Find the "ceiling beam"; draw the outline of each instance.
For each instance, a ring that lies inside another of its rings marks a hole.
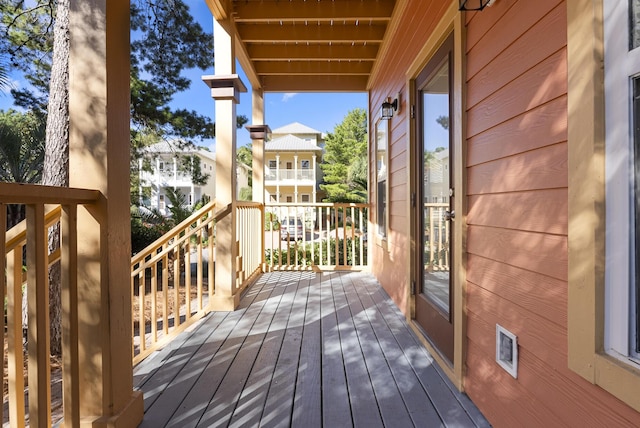
[[[232,8],[230,0],[205,0],[205,1],[209,8],[212,13],[213,17],[219,20],[224,20],[228,18],[231,14]]]
[[[263,84],[263,88],[265,92],[365,92],[368,79],[367,76],[352,75],[350,76],[263,76],[262,80]]]
[[[297,61],[288,62],[281,61],[277,62],[259,62],[255,64],[256,72],[260,75],[368,75],[372,67],[372,62],[368,62],[325,61],[321,62],[315,61],[307,61],[303,62]]]
[[[363,25],[288,25],[245,24],[237,24],[239,34],[245,43],[268,42],[368,42],[380,42],[383,40],[386,26],[381,24]]]
[[[322,3],[307,1],[270,2],[266,1],[258,2],[236,2],[234,10],[237,22],[257,22],[280,21],[284,22],[303,21],[332,21],[339,22],[343,20],[359,21],[368,23],[374,21],[388,21],[395,4],[395,0],[380,0],[376,1],[338,2],[334,1]]]
[[[246,47],[248,55],[256,62],[263,61],[316,60],[360,60],[373,61],[377,54],[379,48],[378,44],[357,45],[301,44],[284,46],[280,44],[248,44]]]

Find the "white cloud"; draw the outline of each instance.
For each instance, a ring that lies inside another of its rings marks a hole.
[[[286,102],[298,94],[296,93],[284,93],[282,98],[282,102]]]

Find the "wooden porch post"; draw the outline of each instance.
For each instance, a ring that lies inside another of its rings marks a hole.
[[[264,176],[264,153],[265,143],[269,137],[271,131],[268,125],[264,124],[264,92],[260,89],[253,89],[252,96],[252,118],[253,124],[246,126],[250,133],[250,137],[252,140],[252,198],[253,202],[258,202],[264,205],[265,201]],[[261,260],[262,272],[266,271],[264,232],[261,237],[259,250],[261,255]],[[260,228],[264,231],[264,210],[263,210]]]
[[[264,106],[264,94],[262,89],[254,89],[252,92],[252,125],[248,127],[252,141],[252,200],[255,202],[265,203],[264,190],[264,146],[270,132],[269,126],[264,124],[265,117]]]
[[[203,80],[211,89],[211,95],[215,100],[216,146],[216,204],[221,207],[231,206],[231,212],[216,223],[215,260],[215,292],[211,304],[211,310],[232,311],[239,305],[239,296],[237,292],[236,263],[238,252],[236,241],[236,214],[235,210],[237,179],[236,172],[236,105],[239,101],[239,92],[246,92],[246,87],[235,73],[234,34],[226,30],[223,24],[214,19],[214,47],[216,54],[215,76],[203,76]]]
[[[71,46],[69,62],[70,80],[69,94],[70,132],[70,186],[97,189],[104,195],[95,208],[79,208],[77,218],[78,240],[78,316],[80,395],[79,411],[83,426],[101,427],[136,426],[143,418],[143,401],[141,392],[133,390],[131,347],[132,336],[130,276],[129,153],[129,32],[129,0],[70,0],[70,36]]]

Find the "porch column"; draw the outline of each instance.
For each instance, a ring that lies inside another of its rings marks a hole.
[[[70,120],[70,186],[97,189],[103,194],[97,206],[78,209],[77,217],[78,361],[79,382],[77,407],[83,426],[99,427],[136,426],[143,419],[143,399],[141,391],[133,391],[132,364],[132,310],[130,276],[131,243],[130,239],[129,186],[130,149],[129,120],[129,46],[129,0],[70,0],[69,110]]]
[[[312,189],[312,202],[315,203],[317,202],[317,196],[316,192],[317,182],[317,177],[318,175],[316,169],[316,157],[315,153],[312,157],[312,167],[313,181],[314,183]]]
[[[298,179],[299,181],[298,172],[298,154],[294,155],[294,202],[296,203],[300,202],[298,200]]]
[[[235,73],[234,35],[226,30],[223,24],[214,19],[214,47],[216,54],[215,76],[203,76],[203,80],[211,89],[211,95],[215,102],[216,144],[216,200],[219,210],[229,207],[231,211],[216,223],[215,278],[215,293],[211,303],[211,310],[231,311],[238,307],[240,297],[237,291],[236,266],[238,251],[236,243],[236,214],[235,210],[237,181],[236,164],[236,105],[239,101],[240,92],[246,92],[246,87]]]
[[[143,160],[141,157],[138,161],[138,165],[139,171],[138,170],[139,176],[139,190],[138,188],[139,194],[139,205],[143,207],[143,188],[142,184],[143,172]]]
[[[264,188],[264,146],[271,131],[268,125],[264,125],[264,95],[262,89],[253,89],[252,94],[252,125],[245,127],[249,130],[252,141],[252,200],[256,202],[265,203]]]
[[[177,162],[176,158],[174,156],[173,161],[173,189],[176,190],[177,188],[178,177]]]
[[[280,155],[276,153],[276,194],[277,198],[276,199],[277,203],[280,203],[280,178],[281,180],[280,173]]]

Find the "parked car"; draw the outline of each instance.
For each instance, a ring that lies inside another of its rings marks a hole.
[[[281,227],[280,231],[282,240],[291,240],[295,239],[302,240],[303,238],[303,228],[302,221],[298,218],[286,218],[281,221]]]

